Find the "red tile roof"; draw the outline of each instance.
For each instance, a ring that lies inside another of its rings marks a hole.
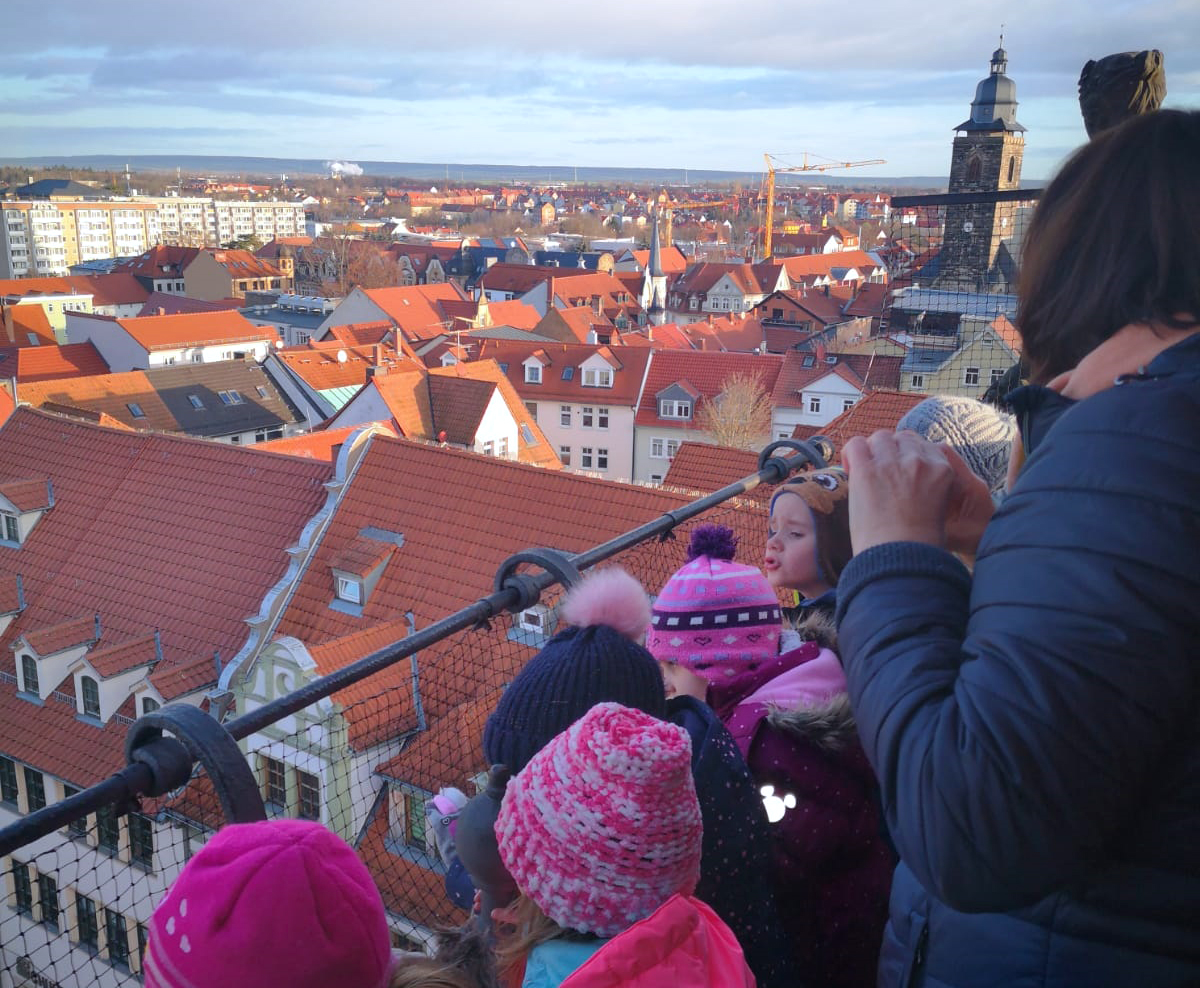
[[[632,407],[636,402],[649,356],[648,349],[606,348],[595,344],[575,343],[548,343],[481,339],[475,342],[473,352],[479,360],[493,359],[505,367],[506,377],[523,399],[568,402],[594,401],[608,405]],[[583,386],[580,365],[600,351],[613,366],[613,388],[605,389]],[[542,383],[526,384],[524,374],[524,361],[538,352],[543,356]]]
[[[360,430],[364,426],[356,424],[349,426],[326,430],[318,430],[307,434],[254,444],[257,450],[279,453],[304,458],[321,460],[331,463],[335,461],[337,453],[350,436]],[[378,424],[379,428],[390,431],[386,425]]]
[[[208,301],[175,294],[160,292],[151,292],[137,317],[160,315],[175,315],[189,313],[211,312],[242,308],[246,304],[244,299],[228,299],[217,301]]]
[[[687,441],[682,443],[671,463],[663,482],[668,487],[707,494],[721,489],[758,471],[758,452]],[[745,496],[757,501],[767,501],[773,491],[772,487],[758,486]]]
[[[213,312],[112,319],[137,343],[148,351],[176,349],[190,346],[243,343],[262,341],[272,342],[278,337],[273,328],[254,325],[238,312],[226,310]],[[104,317],[82,316],[78,318],[101,321]]]
[[[830,355],[835,362],[831,364],[827,362],[823,349],[818,353],[789,349],[782,355],[782,366],[775,385],[771,403],[777,407],[799,408],[802,402],[801,390],[833,373],[861,391],[863,385],[862,379],[847,363],[844,358]]]
[[[927,395],[885,390],[867,392],[856,404],[823,427],[808,427],[798,426],[793,438],[809,438],[813,435],[820,434],[830,439],[836,448],[835,461],[840,462],[840,454],[846,442],[854,436],[868,436],[880,429],[894,430],[897,423],[910,409],[924,399]],[[802,435],[800,429],[807,429]]]
[[[20,512],[39,510],[48,506],[52,499],[49,480],[45,478],[10,481],[0,484],[0,493]]]
[[[364,347],[382,343],[391,337],[393,332],[393,327],[390,322],[384,321],[369,322],[330,327],[329,333],[332,339],[345,346],[356,347]]]
[[[310,517],[325,503],[331,468],[326,464],[194,439],[113,431],[20,407],[0,431],[0,479],[46,474],[53,483],[55,501],[19,549],[0,552],[0,585],[22,576],[26,607],[0,638],[0,656],[21,634],[36,639],[68,621],[79,621],[79,634],[91,635],[95,613],[101,616],[100,648],[124,645],[160,628],[165,658],[151,679],[168,699],[215,681],[214,651],[228,660],[249,635],[246,619],[290,563],[287,552]],[[73,708],[52,700],[38,708],[17,697],[11,681],[0,681],[0,753],[56,774],[76,786],[94,783],[122,762],[123,725],[114,722],[103,729],[78,722]],[[58,689],[71,690],[70,679]]]
[[[33,304],[4,305],[0,302],[0,312],[3,320],[0,324],[0,342],[4,342],[15,348],[31,348],[36,346],[53,345],[58,343],[43,305]],[[11,315],[11,334],[9,323]]]
[[[527,303],[514,299],[512,300],[488,303],[489,318],[493,326],[511,326],[518,329],[532,331],[541,319],[540,313],[532,306]]]
[[[774,390],[782,363],[780,356],[705,351],[655,350],[635,420],[636,425],[652,425],[689,429],[695,428],[695,418],[685,420],[661,419],[658,414],[657,395],[672,384],[678,383],[688,387],[703,399],[715,398],[721,391],[726,381],[735,374],[748,374],[757,376],[768,393]]]
[[[427,338],[448,320],[440,305],[441,301],[462,302],[466,297],[454,282],[363,290],[365,295],[390,319],[394,322],[407,339]]]

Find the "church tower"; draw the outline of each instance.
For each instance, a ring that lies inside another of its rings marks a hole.
[[[950,194],[988,194],[1019,188],[1025,129],[1016,119],[1016,84],[1006,76],[1007,54],[1002,45],[992,54],[990,74],[978,83],[970,117],[955,128],[949,183]],[[945,290],[979,292],[1011,291],[1015,264],[1007,246],[1013,236],[1018,202],[973,202],[969,200],[948,205],[938,274],[933,287]]]
[[[643,305],[647,310],[652,325],[662,325],[666,318],[665,302],[666,298],[666,277],[662,268],[659,229],[659,211],[655,209],[649,256],[643,279]]]

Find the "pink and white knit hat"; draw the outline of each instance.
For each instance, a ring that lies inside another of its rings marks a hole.
[[[676,893],[692,894],[700,875],[702,820],[691,770],[691,744],[687,730],[621,705],[609,701],[597,705],[538,752],[508,785],[495,827],[501,858],[520,889],[559,926],[604,937],[615,935],[649,915]]]
[[[656,660],[681,664],[710,682],[720,682],[777,658],[783,618],[777,594],[758,568],[733,562],[737,541],[731,530],[723,526],[703,525],[693,531],[688,550],[688,562],[669,579],[655,601],[646,646]]]
[[[148,949],[143,970],[146,988],[260,988],[265,985],[285,985],[289,988],[381,988],[389,978],[391,963],[390,935],[383,903],[369,871],[349,844],[318,823],[291,819],[225,826],[188,862],[149,920]]]

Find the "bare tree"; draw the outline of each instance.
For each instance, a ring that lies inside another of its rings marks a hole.
[[[708,433],[716,444],[740,449],[755,450],[764,446],[769,439],[772,415],[771,397],[758,375],[745,372],[736,372],[724,380],[720,393],[713,399],[703,401],[697,412],[696,419],[697,425]]]

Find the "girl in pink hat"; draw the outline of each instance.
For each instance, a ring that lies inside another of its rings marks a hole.
[[[732,932],[707,905],[692,896],[700,873],[702,821],[692,775],[688,731],[636,710],[608,702],[599,704],[544,746],[508,784],[495,828],[500,854],[521,893],[502,918],[510,930],[500,941],[498,958],[507,983],[529,988],[751,988],[756,984]]]

